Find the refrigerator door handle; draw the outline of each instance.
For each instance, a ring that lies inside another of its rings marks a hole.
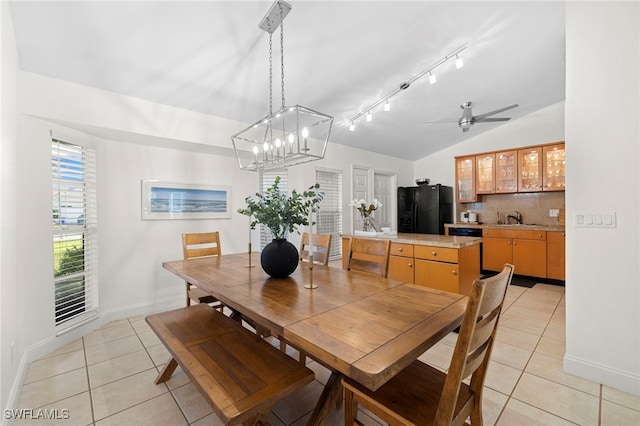
[[[412,208],[412,212],[413,224],[412,228],[414,233],[417,233],[419,228],[418,225],[418,205],[417,203],[413,203]]]

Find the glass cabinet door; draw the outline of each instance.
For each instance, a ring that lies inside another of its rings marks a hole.
[[[475,156],[463,157],[456,158],[456,180],[457,202],[476,202],[475,173]]]
[[[516,193],[518,186],[517,178],[518,174],[517,170],[516,151],[507,151],[505,152],[500,152],[495,154],[496,160],[495,174],[496,178],[495,193]]]
[[[518,150],[518,172],[519,176],[518,191],[521,192],[534,192],[542,190],[542,160],[542,150],[541,146],[536,148]]]
[[[565,148],[564,144],[555,145],[545,146],[543,149],[543,191],[565,191]]]
[[[495,193],[495,154],[486,154],[488,155],[476,156],[476,193],[479,194]]]

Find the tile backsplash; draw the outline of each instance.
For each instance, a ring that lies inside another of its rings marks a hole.
[[[497,223],[499,213],[500,217],[500,221],[504,221],[504,215],[511,214],[516,210],[521,213],[523,223],[528,224],[555,225],[564,223],[565,197],[565,192],[544,192],[538,193],[494,194],[479,195],[479,202],[471,203],[456,203],[456,212],[455,221],[460,223],[460,212],[469,211],[477,213],[479,223]],[[549,217],[549,209],[560,209],[560,218]]]

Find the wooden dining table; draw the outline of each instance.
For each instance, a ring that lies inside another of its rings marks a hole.
[[[270,278],[259,265],[260,253],[255,252],[234,254],[197,259],[163,262],[164,268],[212,295],[241,316],[276,337],[285,341],[332,371],[308,424],[313,425],[323,424],[341,395],[340,377],[346,376],[373,390],[377,389],[454,329],[460,325],[467,300],[466,296],[384,278],[375,275],[332,267],[301,263],[288,278]],[[318,288],[309,289],[311,282]]]

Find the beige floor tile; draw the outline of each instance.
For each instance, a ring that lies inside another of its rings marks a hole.
[[[532,354],[532,351],[524,349],[508,344],[497,341],[493,345],[493,350],[491,354],[491,360],[497,362],[522,370],[523,370]]]
[[[309,368],[314,372],[315,376],[315,380],[322,384],[324,386],[330,378],[331,371],[325,367],[314,361],[310,361],[305,365]]]
[[[68,344],[41,358],[42,359],[48,358],[75,351],[84,349],[82,338]]]
[[[145,347],[148,347],[155,346],[162,343],[157,336],[153,331],[149,331],[147,332],[139,333],[138,336],[139,338],[142,342]]]
[[[509,395],[515,387],[522,373],[522,371],[506,365],[492,361],[490,361],[486,379],[485,380],[485,386],[504,394]]]
[[[290,424],[302,417],[308,412],[312,411],[324,387],[318,382],[314,380],[301,389],[299,389],[284,399],[276,403],[273,408],[274,414],[286,424]]]
[[[67,398],[50,405],[41,408],[43,411],[28,418],[17,420],[12,423],[13,426],[23,426],[27,425],[40,426],[81,426],[92,425],[93,423],[89,393],[84,391],[83,393]]]
[[[446,370],[449,368],[454,349],[455,348],[445,343],[438,342],[432,347],[420,356],[418,359],[423,362],[433,366],[437,367],[442,370]]]
[[[111,341],[88,346],[85,351],[86,353],[87,363],[90,365],[101,362],[144,349],[143,345],[135,334]]]
[[[551,298],[539,297],[527,297],[527,295],[524,295],[515,302],[513,306],[520,307],[525,307],[525,308],[546,313],[552,314],[555,312],[558,301]]]
[[[602,404],[601,426],[609,426],[632,425],[640,425],[640,411],[635,410],[607,401],[603,399]]]
[[[49,357],[39,360],[33,362],[28,366],[24,381],[25,384],[31,383],[49,377],[84,367],[85,363],[84,351],[80,350],[76,350],[76,351],[65,353],[55,356]]]
[[[155,398],[106,418],[100,421],[96,422],[96,426],[140,426],[145,425],[180,426],[188,424],[176,403],[169,393],[165,393]]]
[[[494,425],[507,402],[508,396],[485,386],[483,393],[482,405],[483,423],[487,425]]]
[[[635,410],[640,412],[640,396],[635,395],[618,390],[605,385],[602,385],[602,397],[603,399]]]
[[[151,331],[151,329],[143,317],[142,319],[136,320],[135,321],[131,320],[130,323],[133,328],[134,328],[135,332],[139,334],[142,333]]]
[[[79,369],[53,376],[39,381],[24,385],[22,388],[18,408],[31,408],[42,407],[84,392],[88,391],[87,373],[85,368],[79,368]]]
[[[504,411],[496,424],[498,426],[575,426],[575,424],[549,413],[522,402],[514,399],[510,399],[507,404]]]
[[[134,331],[130,324],[126,323],[117,326],[101,328],[90,333],[83,337],[85,347],[107,342],[133,335]]]
[[[563,363],[562,359],[551,357],[538,353],[534,353],[525,371],[548,380],[588,393],[599,398],[600,392],[600,385],[590,381],[568,374],[563,371]]]
[[[560,340],[551,339],[543,336],[540,340],[539,345],[535,348],[535,352],[555,358],[559,359],[563,359],[565,354],[566,346],[565,342]]]
[[[215,413],[212,413],[195,422],[191,423],[192,426],[224,426],[224,424],[218,417]],[[278,423],[271,423],[271,426],[278,426],[282,424],[278,419]]]
[[[176,389],[190,382],[189,378],[179,366],[178,366],[171,376],[170,379],[164,382],[170,390]],[[165,365],[157,366],[158,373],[161,372]]]
[[[168,350],[163,346],[165,345],[161,344],[146,348],[146,349],[153,361],[156,366],[161,366],[167,363],[171,356]]]
[[[532,321],[538,323],[548,323],[552,316],[552,313],[533,310],[518,304],[517,301],[504,315],[516,320],[527,321]]]
[[[584,426],[598,424],[599,398],[569,387],[525,372],[518,383],[512,397],[533,406],[562,418]]]
[[[145,350],[138,351],[88,366],[88,371],[91,389],[146,370],[154,368],[154,364]]]
[[[151,369],[146,371],[133,375],[111,383],[95,388],[91,390],[92,399],[95,419],[99,420],[165,393],[169,391],[165,384],[154,385],[154,381],[157,375],[155,369]]]
[[[540,339],[539,335],[527,333],[507,326],[503,326],[503,319],[498,327],[496,338],[496,342],[500,342],[531,351],[535,349]]]
[[[108,323],[102,326],[101,329],[104,329],[110,327],[116,327],[124,325],[129,324],[129,320],[128,318],[124,318],[126,319],[115,320]]]
[[[501,318],[501,325],[505,327],[511,328],[519,331],[535,335],[541,336],[544,332],[547,327],[548,321],[533,321],[520,318],[510,315],[508,310]]]
[[[191,382],[185,385],[171,391],[180,408],[190,424],[207,416],[213,412],[212,408],[195,386]]]
[[[555,340],[566,341],[566,327],[564,322],[560,323],[556,322],[550,322],[544,331],[543,336]]]
[[[519,297],[520,296],[528,290],[526,287],[517,286],[513,285],[510,285],[507,289],[506,297],[515,298]]]

